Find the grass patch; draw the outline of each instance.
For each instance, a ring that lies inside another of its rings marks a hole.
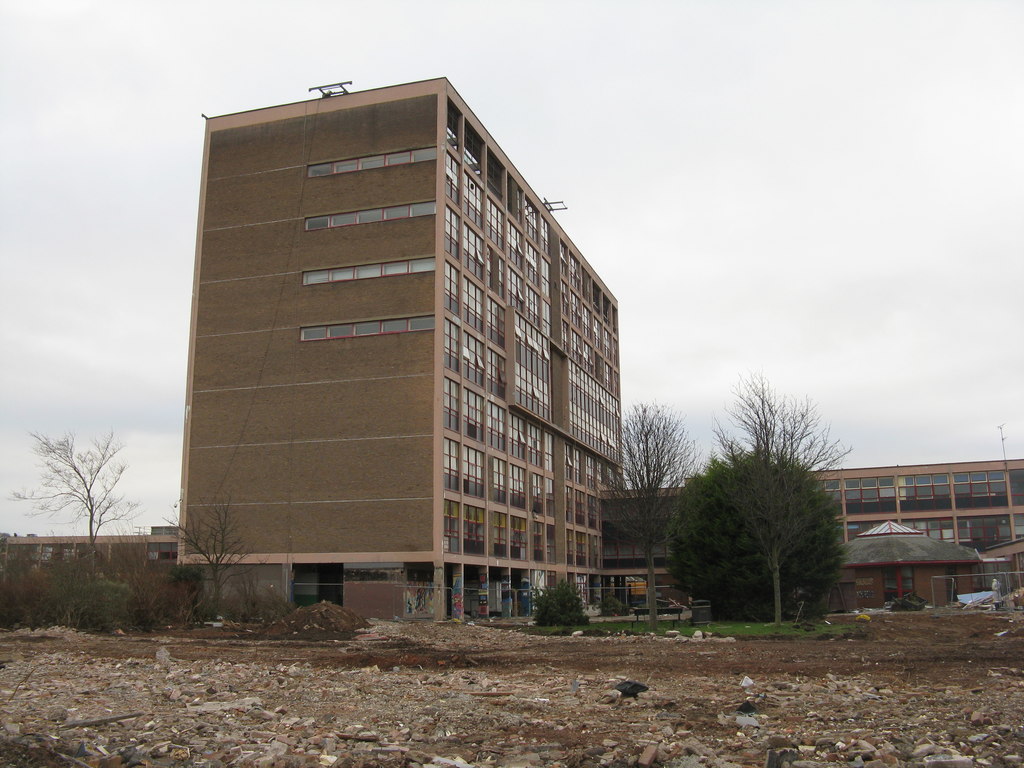
[[[675,628],[681,635],[692,636],[695,631],[710,632],[713,636],[752,637],[812,637],[824,635],[839,635],[850,629],[849,625],[819,622],[802,622],[798,625],[791,622],[784,622],[779,629],[772,623],[740,622],[713,622],[707,625],[693,627],[687,622],[677,622],[675,627],[671,621],[660,621],[656,634],[662,635]],[[646,623],[636,623],[626,620],[610,622],[598,622],[583,626],[573,627],[542,627],[530,626],[518,628],[523,632],[541,635],[568,635],[578,630],[589,636],[596,636],[625,633],[630,634],[648,634],[650,630]]]

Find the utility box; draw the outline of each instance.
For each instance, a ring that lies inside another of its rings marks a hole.
[[[711,620],[711,604],[709,600],[693,600],[691,607],[691,615],[690,622],[693,626],[710,624]]]

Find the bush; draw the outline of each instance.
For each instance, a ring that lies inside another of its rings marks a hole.
[[[539,591],[535,594],[533,619],[538,626],[574,626],[585,625],[589,623],[589,619],[584,611],[584,604],[575,587],[566,581],[561,581],[554,587]]]
[[[600,603],[599,610],[601,616],[621,616],[628,614],[628,606],[611,594],[606,594],[602,599]]]

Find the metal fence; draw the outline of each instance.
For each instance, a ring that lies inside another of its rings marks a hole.
[[[1011,609],[1024,606],[1024,572],[995,572],[932,577],[930,603],[935,606],[961,605],[971,607],[999,609]]]

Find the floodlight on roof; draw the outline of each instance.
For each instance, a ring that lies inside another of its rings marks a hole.
[[[316,86],[308,88],[308,92],[319,91],[322,98],[325,98],[338,95],[347,95],[349,92],[346,86],[351,86],[353,81],[347,81],[338,83]]]
[[[544,207],[550,212],[567,210],[567,205],[562,201],[549,201],[544,197],[543,202]]]

